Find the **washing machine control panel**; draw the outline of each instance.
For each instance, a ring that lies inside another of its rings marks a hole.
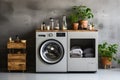
[[[56,33],[56,37],[65,37],[65,33]]]

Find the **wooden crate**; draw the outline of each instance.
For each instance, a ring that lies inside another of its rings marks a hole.
[[[26,69],[26,63],[24,62],[18,62],[14,61],[12,62],[8,62],[8,69],[9,71],[14,70],[21,70],[25,71]]]
[[[8,42],[7,44],[7,48],[10,49],[26,49],[26,43],[18,42]]]
[[[23,54],[8,54],[8,68],[9,72],[11,70],[24,70],[22,71],[26,70],[26,54],[25,53]]]

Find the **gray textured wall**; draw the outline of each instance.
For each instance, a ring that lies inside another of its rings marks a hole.
[[[41,23],[41,22],[49,20],[50,17],[60,17],[60,19],[62,15],[66,15],[69,11],[70,8],[75,5],[85,5],[91,8],[92,9],[95,16],[94,19],[90,20],[93,21],[95,24],[95,26],[98,30],[99,28],[99,43],[106,41],[113,43],[118,43],[119,45],[120,38],[119,34],[120,30],[120,14],[119,16],[120,10],[120,0],[0,0],[0,40],[0,58],[3,58],[3,61],[0,62],[0,67],[6,67],[7,65],[3,63],[5,63],[7,59],[2,57],[6,57],[6,51],[7,53],[6,47],[6,43],[9,37],[12,36],[14,39],[16,34],[17,34],[21,37],[19,38],[27,39],[28,41],[28,47],[29,47],[28,51],[31,56],[29,56],[30,60],[32,57],[31,53],[32,54],[35,54],[34,49],[35,51],[35,46],[34,48],[35,43],[34,38],[35,40],[35,30]],[[120,66],[115,63],[113,64],[116,65],[119,67]],[[4,66],[1,66],[2,65]]]

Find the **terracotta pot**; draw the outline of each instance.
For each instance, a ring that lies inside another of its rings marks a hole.
[[[111,65],[112,63],[109,57],[103,57],[101,58],[103,66],[107,65]]]
[[[79,23],[73,23],[73,28],[74,30],[78,30],[78,27]]]
[[[88,27],[88,20],[80,20],[80,24],[82,29],[87,29]]]

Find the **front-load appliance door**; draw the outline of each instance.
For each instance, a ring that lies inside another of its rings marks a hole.
[[[79,71],[84,72],[84,71],[86,72],[90,71],[94,72],[97,71],[98,67],[98,61],[97,46],[97,37],[98,33],[93,31],[89,32],[91,31],[88,31],[84,32],[68,32],[68,71],[77,71],[81,72]]]
[[[66,72],[67,70],[67,32],[36,32],[36,72]]]
[[[59,62],[59,60],[60,62],[64,55],[64,49],[61,43],[56,40],[48,40],[44,42],[43,43],[40,47],[39,52],[40,59],[41,58],[45,63],[50,64],[55,64]]]

